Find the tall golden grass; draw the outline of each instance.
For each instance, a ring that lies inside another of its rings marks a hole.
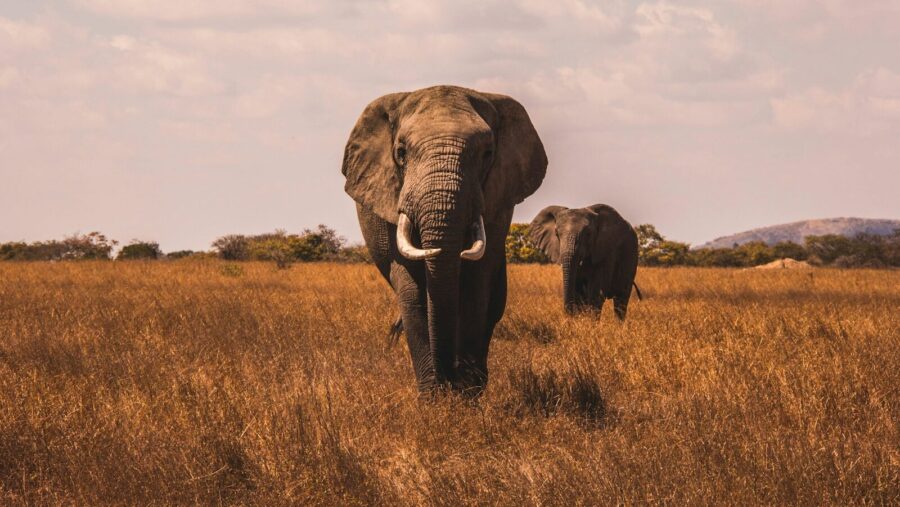
[[[406,346],[386,347],[386,333],[397,312],[392,294],[371,265],[304,264],[280,271],[265,263],[176,262],[0,264],[0,503],[157,504],[185,503],[454,505],[463,504],[553,505],[627,503],[831,504],[900,502],[900,271],[745,271],[702,269],[640,269],[638,279],[646,300],[633,299],[627,323],[619,325],[608,308],[599,320],[562,314],[558,266],[511,266],[509,304],[491,345],[491,385],[476,406],[449,396],[430,403],[418,401]]]

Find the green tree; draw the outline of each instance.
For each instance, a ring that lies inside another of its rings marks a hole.
[[[511,224],[505,243],[505,247],[507,262],[512,263],[547,263],[549,260],[546,255],[532,244],[529,238],[529,224],[521,223]]]
[[[772,248],[762,241],[753,241],[741,245],[734,249],[740,261],[740,266],[756,266],[772,262],[775,258]]]
[[[638,238],[639,264],[650,266],[667,266],[684,265],[689,261],[689,244],[668,240],[651,224],[641,224],[633,228]]]
[[[896,229],[892,234],[886,237],[883,246],[883,255],[886,265],[896,267],[900,267],[900,229]]]
[[[11,260],[26,260],[29,245],[24,242],[11,242],[0,244],[0,260],[10,261]]]
[[[655,247],[665,239],[656,229],[652,224],[640,224],[634,228],[638,241],[639,251],[644,251]]]
[[[315,230],[305,229],[297,241],[293,243],[295,252],[299,260],[308,261],[316,261],[332,259],[337,256],[346,240],[337,234],[335,230],[321,224]]]
[[[789,241],[784,241],[775,244],[772,249],[775,258],[779,259],[790,258],[796,260],[806,260],[807,256],[807,251],[802,245]]]
[[[124,246],[117,256],[117,260],[157,259],[162,257],[162,253],[157,242],[146,242],[134,240],[129,244]]]
[[[703,248],[695,250],[689,252],[689,259],[688,263],[693,266],[706,267],[738,267],[743,265],[743,260],[736,250],[732,248]]]
[[[177,251],[171,252],[165,254],[165,258],[173,260],[187,258],[193,256],[198,255],[198,253],[191,250],[181,250]]]
[[[227,260],[244,260],[248,259],[249,253],[249,242],[245,235],[226,235],[215,240],[211,245],[218,253],[221,258]]]
[[[638,258],[641,263],[648,266],[671,266],[684,265],[687,263],[689,252],[689,244],[680,242],[667,240],[663,240],[643,252],[643,258]]]
[[[373,263],[369,250],[365,244],[356,244],[353,245],[342,247],[335,260],[339,262],[354,263]]]
[[[854,253],[851,239],[841,235],[831,234],[820,236],[807,236],[805,239],[805,244],[808,255],[823,264],[830,264],[840,257],[850,256]]]
[[[92,232],[86,235],[76,234],[67,237],[62,240],[53,240],[29,243],[17,242],[0,245],[0,259],[7,260],[36,261],[83,260],[109,260],[113,249],[117,242],[109,239],[104,235],[98,232]]]

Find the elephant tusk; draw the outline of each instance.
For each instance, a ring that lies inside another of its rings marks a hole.
[[[412,246],[410,237],[411,233],[411,224],[408,218],[405,214],[401,213],[398,219],[396,239],[398,251],[406,258],[412,260],[423,260],[437,256],[442,251],[439,249],[422,249]]]
[[[461,252],[460,257],[465,260],[477,261],[483,257],[485,251],[486,241],[486,236],[484,227],[483,216],[479,215],[478,221],[474,223],[475,239],[471,247],[465,251]]]

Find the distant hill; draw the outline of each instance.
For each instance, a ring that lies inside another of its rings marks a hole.
[[[760,228],[718,238],[693,248],[730,248],[734,246],[754,241],[762,241],[770,245],[785,241],[792,241],[802,245],[806,236],[815,236],[831,234],[836,234],[851,237],[861,233],[867,233],[879,235],[887,235],[900,228],[900,220],[884,219],[844,218],[831,218],[825,219],[808,220]]]

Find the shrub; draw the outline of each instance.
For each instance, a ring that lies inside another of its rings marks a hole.
[[[352,263],[373,263],[369,250],[365,244],[356,244],[341,248],[335,260],[339,262]]]
[[[57,240],[30,243],[18,242],[8,243],[0,245],[0,259],[5,260],[34,261],[48,261],[94,259],[108,260],[114,247],[118,243],[97,232],[92,232],[86,235],[76,234],[65,238],[61,241]]]
[[[279,269],[286,269],[295,260],[294,250],[292,247],[294,236],[288,236],[282,231],[276,231],[276,233],[253,237],[248,240],[248,258],[256,260],[267,260],[274,261]]]
[[[328,260],[337,260],[345,239],[337,234],[333,229],[321,224],[314,230],[304,229],[301,234],[289,234],[283,230],[252,236],[230,235],[219,238],[212,245],[222,259],[229,260],[254,260],[275,261],[280,268],[285,268],[295,261],[306,262]]]
[[[218,253],[221,258],[227,260],[246,260],[248,257],[248,241],[246,237],[242,235],[226,235],[215,240],[211,245]]]
[[[181,251],[176,251],[165,254],[165,258],[174,260],[186,258],[202,254],[202,252],[195,252],[191,250],[179,250]]]
[[[640,224],[634,228],[638,240],[639,250],[642,252],[655,247],[665,239],[656,229],[652,224]]]
[[[639,263],[649,266],[670,266],[683,265],[687,263],[689,251],[689,244],[668,240],[664,240],[641,252],[639,249]]]
[[[784,241],[775,244],[772,248],[773,255],[777,259],[791,258],[797,260],[806,260],[808,256],[806,249],[802,245],[789,241]]]
[[[549,258],[540,250],[533,245],[528,237],[529,231],[529,224],[519,223],[514,223],[511,226],[505,242],[505,246],[507,262],[512,263],[545,263],[549,262]]]
[[[818,258],[825,264],[829,264],[835,261],[839,257],[852,255],[853,251],[851,239],[840,235],[831,234],[820,236],[809,236],[805,238],[805,243],[806,249],[809,255],[814,255]]]
[[[738,267],[743,265],[741,260],[736,250],[729,248],[704,248],[695,250],[689,252],[690,265],[696,266],[719,267]]]
[[[689,247],[688,243],[682,243],[665,239],[652,224],[640,224],[634,228],[638,240],[639,260],[640,265],[655,266],[666,266],[683,265],[688,262]]]
[[[28,244],[23,242],[11,242],[0,244],[0,260],[26,260],[25,258],[27,254]]]
[[[117,260],[156,259],[160,258],[163,254],[159,247],[158,243],[154,242],[145,242],[134,240],[123,248],[117,255]]]

